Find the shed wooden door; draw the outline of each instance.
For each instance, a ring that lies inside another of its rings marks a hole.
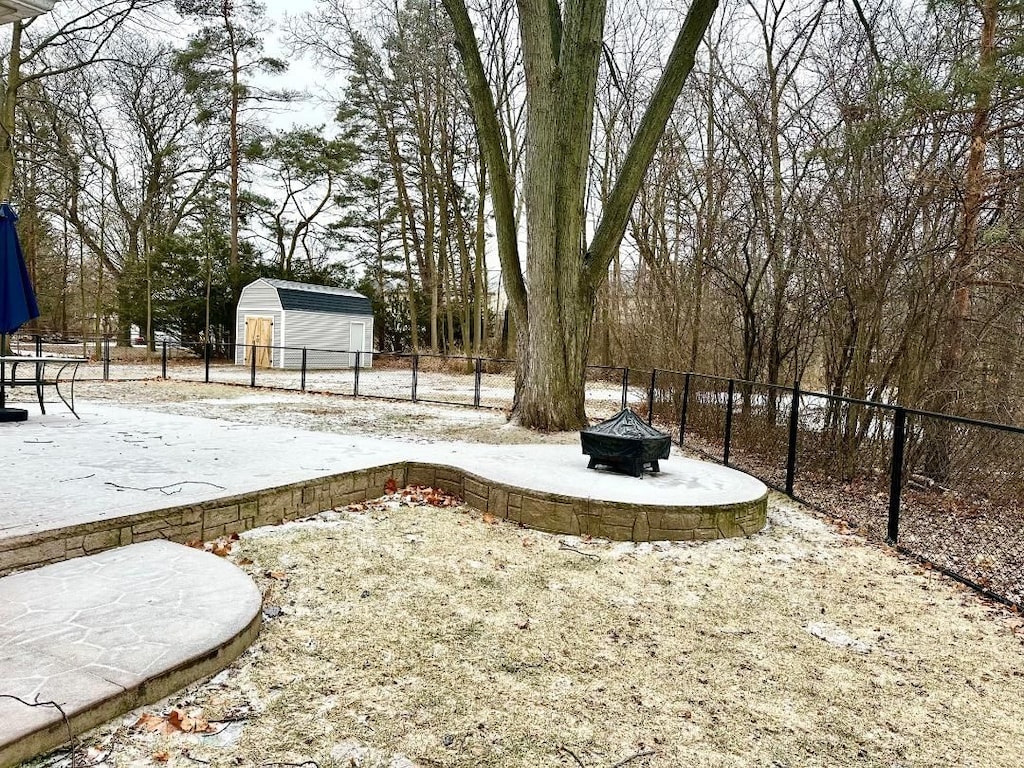
[[[245,317],[245,365],[251,365],[251,357],[254,345],[256,348],[256,367],[267,368],[272,366],[273,317]]]

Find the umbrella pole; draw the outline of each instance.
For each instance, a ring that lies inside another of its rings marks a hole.
[[[4,408],[5,404],[6,362],[0,362],[0,408]],[[7,333],[0,333],[0,357],[6,356],[7,340]]]
[[[6,362],[0,362],[0,408],[4,408],[7,403],[7,366]],[[3,357],[7,352],[7,334],[0,334],[0,357]]]

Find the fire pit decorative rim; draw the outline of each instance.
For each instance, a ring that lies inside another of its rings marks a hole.
[[[669,459],[671,444],[671,436],[652,427],[627,408],[611,418],[580,431],[582,453],[591,457],[587,468],[596,468],[600,465],[641,477],[645,468],[649,467],[651,472],[660,472],[659,460]]]

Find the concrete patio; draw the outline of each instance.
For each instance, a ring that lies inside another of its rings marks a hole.
[[[132,708],[161,698],[227,665],[253,641],[259,629],[261,597],[253,581],[233,564],[205,552],[164,541],[151,541],[0,578],[0,766],[10,766],[68,741],[71,733],[78,734]]]
[[[759,481],[728,468],[673,455],[659,473],[638,479],[606,471],[589,470],[578,446],[542,444],[526,445],[407,441],[245,424],[83,403],[80,422],[67,412],[33,416],[25,423],[4,425],[0,433],[0,449],[12,469],[3,479],[6,502],[0,509],[0,573],[153,538],[204,539],[380,495],[387,480],[438,486],[462,496],[474,507],[544,530],[619,539],[705,539],[754,533],[764,524],[767,489]],[[647,509],[653,514],[638,520],[637,511]]]
[[[388,483],[431,485],[459,495],[474,507],[540,530],[627,540],[708,539],[756,533],[765,523],[767,490],[762,483],[730,469],[673,455],[657,474],[636,478],[588,468],[578,446],[405,441],[245,424],[82,403],[80,421],[63,411],[0,428],[0,451],[8,460],[0,518],[0,574],[30,569],[0,579],[0,767],[65,743],[68,737],[131,708],[155,700],[230,663],[252,640],[259,628],[260,596],[250,578],[229,563],[171,541],[204,540],[380,496]]]

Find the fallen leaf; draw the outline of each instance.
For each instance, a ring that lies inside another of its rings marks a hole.
[[[148,712],[142,714],[132,727],[133,729],[149,731],[156,731],[161,729],[166,722],[164,717]]]
[[[214,542],[210,551],[215,555],[221,557],[227,557],[231,551],[231,545],[230,543],[219,541]]]
[[[204,545],[202,541],[198,539],[190,539],[185,542],[184,545],[192,548],[203,549]]]
[[[168,714],[167,719],[168,724],[173,728],[186,733],[198,733],[209,732],[211,729],[209,722],[203,718],[198,716],[192,716],[180,709],[174,709]]]
[[[396,493],[398,488],[397,483],[393,476],[386,481],[385,486],[385,493],[389,495]]]
[[[493,515],[489,513],[485,513],[482,515],[482,519],[485,524],[497,524],[498,518]]]
[[[152,758],[155,761],[159,763],[167,763],[170,759],[170,753],[164,750],[153,753]]]
[[[266,571],[264,576],[277,580],[284,580],[287,578],[287,574],[282,571]]]

